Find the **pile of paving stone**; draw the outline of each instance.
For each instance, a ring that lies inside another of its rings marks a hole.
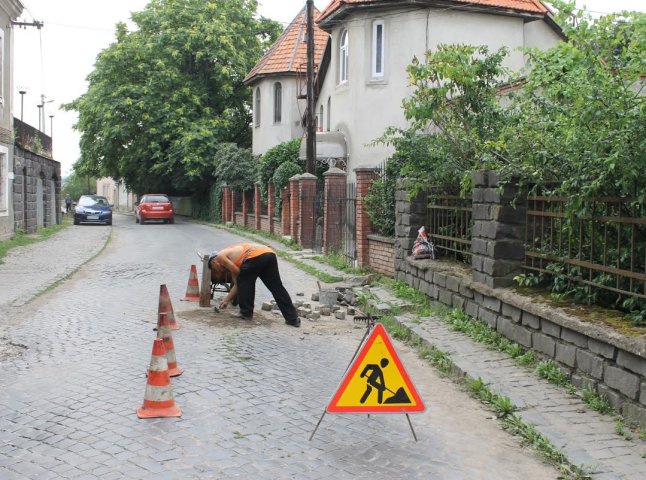
[[[370,293],[373,293],[372,297],[382,298],[384,292],[372,292],[373,288],[369,285],[370,276],[354,277],[338,284],[321,288],[319,292],[312,294],[309,302],[298,299],[293,302],[300,317],[312,320],[320,320],[326,318],[335,318],[341,320],[363,314],[357,307],[357,295],[362,294],[371,297]],[[393,306],[403,310],[410,306],[392,297],[389,302],[384,301],[373,306],[373,310],[379,315],[391,314]],[[269,311],[279,314],[279,310],[275,300],[262,303],[262,310]],[[303,297],[304,293],[297,293],[296,297]]]
[[[326,291],[323,299],[320,292],[312,294],[310,302],[298,299],[293,302],[297,310],[300,317],[312,320],[318,320],[322,317],[333,317],[340,320],[344,320],[349,316],[354,316],[356,312],[355,306],[357,301],[356,295],[352,287],[336,287],[332,290]],[[269,311],[278,310],[278,306],[274,300],[263,303],[262,310]],[[334,291],[337,295],[329,295]],[[302,294],[297,294],[297,296],[302,296]]]

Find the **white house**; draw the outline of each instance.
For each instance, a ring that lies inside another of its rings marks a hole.
[[[439,44],[457,43],[488,46],[492,51],[504,46],[511,51],[504,65],[517,72],[525,66],[526,59],[520,49],[526,47],[549,48],[563,38],[546,5],[536,0],[333,0],[316,18],[317,27],[328,33],[325,55],[315,60],[319,66],[318,93],[315,112],[320,130],[341,133],[345,139],[347,156],[346,170],[352,181],[354,168],[378,166],[392,154],[391,147],[370,144],[390,126],[406,127],[401,101],[412,93],[405,70],[415,57],[423,61],[426,51],[435,49]],[[291,117],[291,132],[286,129],[279,135],[272,135],[271,110],[272,92],[270,84],[260,82],[254,95],[254,118],[259,118],[260,124],[254,124],[254,153],[262,153],[270,147],[288,139],[302,136],[302,129],[296,128],[296,118]],[[303,114],[305,110],[291,91],[284,91],[284,100],[295,113]],[[272,48],[261,62],[269,63],[279,49]],[[320,138],[317,142],[317,152],[326,148],[319,148]]]
[[[17,0],[0,0],[0,240],[8,237],[14,232],[13,191],[12,187],[14,175],[13,160],[14,145],[13,124],[13,104],[12,100],[13,88],[13,47],[13,41],[12,22],[16,20],[23,10],[23,4]]]

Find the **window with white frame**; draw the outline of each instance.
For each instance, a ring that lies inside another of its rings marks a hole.
[[[255,106],[254,110],[255,118],[255,127],[259,127],[260,125],[261,109],[261,94],[260,89],[258,86],[255,91]]]
[[[384,73],[384,23],[382,20],[373,21],[372,36],[372,77],[383,77]]]
[[[282,86],[280,82],[276,82],[274,85],[274,123],[281,123],[282,117]]]
[[[339,83],[343,83],[348,81],[348,40],[348,31],[344,30],[341,34],[340,38],[339,49]]]
[[[8,215],[9,197],[8,199],[9,189],[8,160],[8,150],[5,146],[0,146],[0,216],[4,216]]]
[[[322,132],[324,129],[324,107],[321,103],[320,107],[319,114],[317,121],[317,130]]]

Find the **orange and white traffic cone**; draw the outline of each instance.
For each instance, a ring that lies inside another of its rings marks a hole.
[[[190,274],[187,287],[186,294],[183,300],[190,301],[199,301],[200,297],[199,289],[199,285],[197,275],[197,270],[196,265],[192,264],[191,267]]]
[[[184,372],[178,367],[171,330],[167,315],[167,314],[163,312],[159,314],[159,319],[157,333],[157,338],[163,339],[166,354],[168,373],[171,378],[180,375]]]
[[[153,345],[150,367],[148,371],[146,388],[144,398],[143,405],[137,409],[137,417],[142,418],[175,417],[181,416],[181,409],[175,404],[169,375],[164,342],[161,338],[155,338]]]
[[[176,330],[179,328],[176,321],[170,297],[168,291],[167,286],[164,284],[160,285],[160,290],[158,312],[158,323],[157,327],[159,328],[159,316],[162,312],[166,313],[167,317],[171,330]]]

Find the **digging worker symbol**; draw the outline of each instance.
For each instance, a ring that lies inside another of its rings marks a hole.
[[[377,400],[378,404],[406,404],[411,403],[410,399],[402,386],[395,391],[387,387],[384,378],[383,370],[389,363],[388,358],[381,358],[379,365],[373,364],[367,364],[360,375],[360,379],[366,377],[366,389],[360,400],[361,405],[365,403],[369,397],[373,389],[377,389]],[[389,391],[392,395],[384,401],[383,396],[385,391]]]
[[[361,379],[367,376],[366,383],[367,381],[366,389],[360,400],[361,404],[365,403],[372,391],[373,387],[377,389],[378,403],[382,405],[383,399],[383,394],[386,387],[382,368],[385,368],[389,362],[387,358],[382,358],[380,362],[381,367],[375,364],[367,364],[360,375]]]

